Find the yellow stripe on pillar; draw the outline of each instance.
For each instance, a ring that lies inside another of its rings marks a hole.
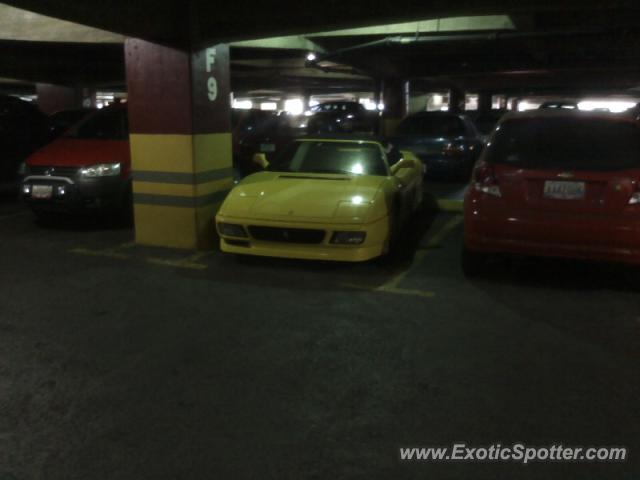
[[[232,140],[231,133],[212,133],[208,134],[199,134],[193,135],[193,145],[195,156],[195,171],[199,172],[211,170],[227,168],[232,166]]]
[[[178,134],[130,134],[130,143],[133,171],[157,171],[190,173],[194,171],[193,150],[193,136]]]
[[[131,134],[131,150],[134,182],[133,182],[136,241],[141,244],[181,248],[212,248],[215,244],[215,231],[213,219],[226,194],[233,186],[231,133],[215,133],[211,134],[181,135]]]

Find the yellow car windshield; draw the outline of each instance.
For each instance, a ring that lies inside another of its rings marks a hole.
[[[314,140],[291,143],[274,161],[268,168],[272,171],[306,173],[344,174],[357,175],[387,175],[388,173],[382,150],[378,145],[374,143]]]

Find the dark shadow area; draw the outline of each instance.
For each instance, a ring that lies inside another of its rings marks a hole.
[[[486,275],[474,282],[474,286],[480,289],[494,301],[498,302],[534,324],[544,324],[573,338],[579,338],[591,344],[598,345],[615,354],[637,358],[640,354],[640,315],[629,309],[629,302],[633,302],[640,290],[640,269],[624,265],[557,259],[538,259],[519,257],[497,257],[486,263]]]
[[[436,198],[440,199],[463,200],[466,189],[469,183],[468,179],[456,181],[453,181],[445,179],[438,180],[437,178],[433,179],[430,178],[425,180],[424,190]]]
[[[496,284],[513,285],[534,288],[550,288],[568,291],[587,291],[610,290],[633,293],[640,291],[640,267],[620,264],[556,258],[537,258],[533,257],[496,255],[488,258],[482,279]]]
[[[395,249],[387,257],[382,257],[379,261],[382,266],[390,270],[396,270],[400,268],[406,268],[410,266],[421,243],[424,237],[433,224],[438,214],[438,210],[437,205],[429,194],[425,194],[423,198],[423,203],[420,208],[412,217],[403,230]]]
[[[132,219],[125,215],[115,213],[111,214],[103,213],[77,215],[65,214],[56,214],[48,213],[45,215],[38,215],[34,214],[34,221],[38,227],[49,230],[56,230],[72,232],[89,232],[100,231],[123,230],[133,230],[133,224]]]

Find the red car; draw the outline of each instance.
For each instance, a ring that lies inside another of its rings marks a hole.
[[[481,273],[487,254],[503,253],[602,260],[640,265],[640,123],[610,114],[596,114],[570,110],[539,110],[520,114],[510,114],[501,120],[490,141],[475,167],[471,184],[464,203],[464,246],[462,264],[465,275]]]
[[[52,212],[75,213],[103,211],[129,213],[131,206],[131,167],[128,130],[128,120],[126,107],[120,105],[100,110],[88,116],[56,140],[35,153],[26,162],[26,175],[22,183],[21,190],[23,199],[37,214],[44,215]]]

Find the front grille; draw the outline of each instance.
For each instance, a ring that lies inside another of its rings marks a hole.
[[[248,226],[249,232],[254,239],[263,241],[306,244],[317,244],[322,242],[325,236],[325,230],[308,229],[286,228],[259,226]]]
[[[29,175],[41,175],[67,177],[71,178],[76,176],[80,167],[71,167],[63,166],[65,167],[39,166],[29,166]]]

